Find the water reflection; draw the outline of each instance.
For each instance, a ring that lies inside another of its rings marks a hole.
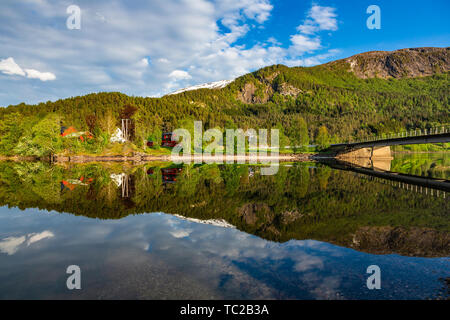
[[[392,171],[419,176],[428,176],[426,177],[450,180],[450,153],[417,153],[401,154],[395,154],[391,170]]]
[[[450,191],[450,180],[432,178],[425,176],[418,176],[384,170],[373,166],[371,161],[372,166],[361,166],[352,162],[337,160],[332,160],[327,160],[325,163],[333,168],[340,170],[350,171],[354,173],[359,177],[363,179],[368,179],[380,183],[388,184],[396,188],[401,188],[405,190],[426,195],[441,197],[445,199]]]
[[[389,171],[411,175],[420,176],[438,179],[443,179],[450,180],[450,160],[449,153],[395,153],[393,159],[376,158],[372,159],[366,158],[350,158],[345,160],[351,165],[375,170]]]
[[[12,255],[16,253],[22,245],[30,246],[32,244],[44,239],[54,237],[54,234],[50,231],[46,230],[38,233],[31,233],[26,235],[15,237],[7,237],[0,240],[0,251],[9,255]]]
[[[340,163],[328,165],[308,163],[297,163],[280,167],[278,174],[273,176],[260,175],[260,167],[244,165],[195,165],[180,167],[171,166],[159,167],[148,165],[124,167],[118,164],[103,165],[97,164],[73,165],[67,167],[53,166],[43,163],[1,163],[0,204],[22,208],[37,208],[103,219],[117,219],[133,214],[152,212],[165,212],[199,220],[222,220],[238,229],[271,241],[284,242],[293,239],[314,239],[373,253],[396,253],[415,256],[449,256],[449,203],[445,191],[439,191],[439,187],[448,188],[448,181],[394,174],[357,167],[349,167]],[[433,191],[411,192],[415,189],[405,181],[427,180],[426,188],[438,188]],[[395,183],[378,183],[381,179]],[[388,241],[392,236],[402,240]],[[372,175],[377,178],[360,179]]]
[[[351,171],[340,170],[318,163],[295,163],[282,165],[276,176],[261,176],[259,166],[237,165],[197,165],[178,167],[167,165],[89,164],[53,166],[43,163],[0,163],[0,298],[225,298],[229,299],[252,298],[334,299],[395,298],[438,298],[446,295],[446,280],[449,276],[449,199],[412,192],[375,179],[361,179],[361,175]],[[83,272],[83,291],[75,293],[65,289],[65,268],[71,264],[79,264]],[[380,265],[383,273],[383,291],[370,291],[365,287],[366,267],[372,264]]]
[[[0,254],[0,298],[62,298],[67,299],[90,298],[101,298],[162,299],[166,298],[237,299],[247,298],[274,299],[344,299],[395,298],[437,298],[444,295],[444,279],[448,272],[449,260],[441,259],[411,258],[394,255],[371,255],[313,240],[291,241],[284,243],[271,242],[231,228],[224,228],[187,221],[174,216],[158,213],[141,216],[130,216],[117,221],[105,220],[81,219],[72,215],[52,213],[43,215],[34,208],[24,212],[13,209],[6,214],[3,209],[0,218],[3,234],[13,234],[19,229],[32,234],[47,227],[54,235],[29,246],[23,245],[12,255]],[[383,270],[383,291],[370,291],[365,287],[366,267],[372,264],[378,264]],[[82,271],[82,290],[77,292],[68,291],[65,287],[66,267],[72,264],[78,264]]]

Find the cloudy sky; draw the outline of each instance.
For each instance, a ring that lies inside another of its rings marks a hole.
[[[35,103],[103,91],[118,91],[135,96],[160,96],[184,87],[218,80],[231,79],[265,66],[280,63],[290,66],[310,66],[372,50],[391,50],[407,47],[430,46],[449,46],[450,29],[446,15],[450,8],[448,0],[411,1],[321,0],[314,1],[306,0],[138,0],[128,1],[114,0],[102,1],[80,0],[1,0],[0,7],[0,106],[22,103]],[[369,16],[366,11],[370,4],[377,4],[381,10],[381,30],[369,30],[365,24]],[[81,9],[80,29],[71,29],[67,27],[77,21],[71,18],[73,12],[67,9],[74,4]]]

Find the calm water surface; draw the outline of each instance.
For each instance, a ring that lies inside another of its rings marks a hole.
[[[450,194],[434,188],[433,195],[418,192],[413,188],[408,190],[392,182],[316,163],[282,164],[276,176],[261,176],[259,166],[237,165],[208,165],[175,167],[168,164],[149,164],[137,166],[117,164],[49,165],[42,163],[0,163],[0,298],[65,299],[255,299],[436,299],[449,297],[450,258],[449,235]],[[446,158],[400,157],[391,162],[391,170],[411,175],[449,180],[449,165]],[[70,291],[66,286],[66,267],[77,264],[81,269],[82,289]],[[368,290],[366,268],[377,264],[381,270],[381,290]]]

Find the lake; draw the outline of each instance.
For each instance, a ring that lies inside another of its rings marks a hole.
[[[373,168],[333,162],[281,163],[277,174],[270,176],[261,175],[261,165],[175,165],[168,163],[125,163],[51,164],[40,162],[0,162],[0,299],[388,299],[445,299],[450,297],[450,206],[449,201],[450,159],[447,154],[400,154],[392,161]],[[81,290],[68,290],[67,285],[67,266],[78,265],[81,271]],[[366,271],[372,265],[379,266],[381,289],[368,289],[367,280],[372,274]]]

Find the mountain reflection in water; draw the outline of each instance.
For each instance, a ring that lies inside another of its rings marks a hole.
[[[0,299],[12,296],[22,297],[20,273],[34,272],[24,266],[23,261],[47,265],[36,271],[36,291],[28,290],[25,297],[72,297],[64,289],[65,281],[43,293],[42,288],[51,276],[39,273],[48,269],[61,278],[66,277],[62,265],[83,264],[99,269],[99,264],[110,266],[95,277],[85,272],[90,288],[78,297],[114,298],[296,298],[420,298],[445,296],[448,279],[450,242],[449,200],[440,194],[419,193],[358,172],[339,170],[320,163],[281,164],[275,176],[260,176],[261,167],[248,165],[185,165],[153,164],[137,165],[112,163],[51,165],[40,162],[0,162],[0,284]],[[392,290],[368,293],[365,284],[367,266],[378,263],[389,281],[384,284]],[[428,177],[434,174],[443,181],[449,178],[447,170],[432,172],[435,166],[424,171]],[[122,291],[107,281],[119,281]],[[405,286],[418,285],[415,290],[408,291]],[[394,160],[390,170],[400,167]],[[159,290],[148,291],[149,286]],[[59,215],[53,211],[70,214]]]

